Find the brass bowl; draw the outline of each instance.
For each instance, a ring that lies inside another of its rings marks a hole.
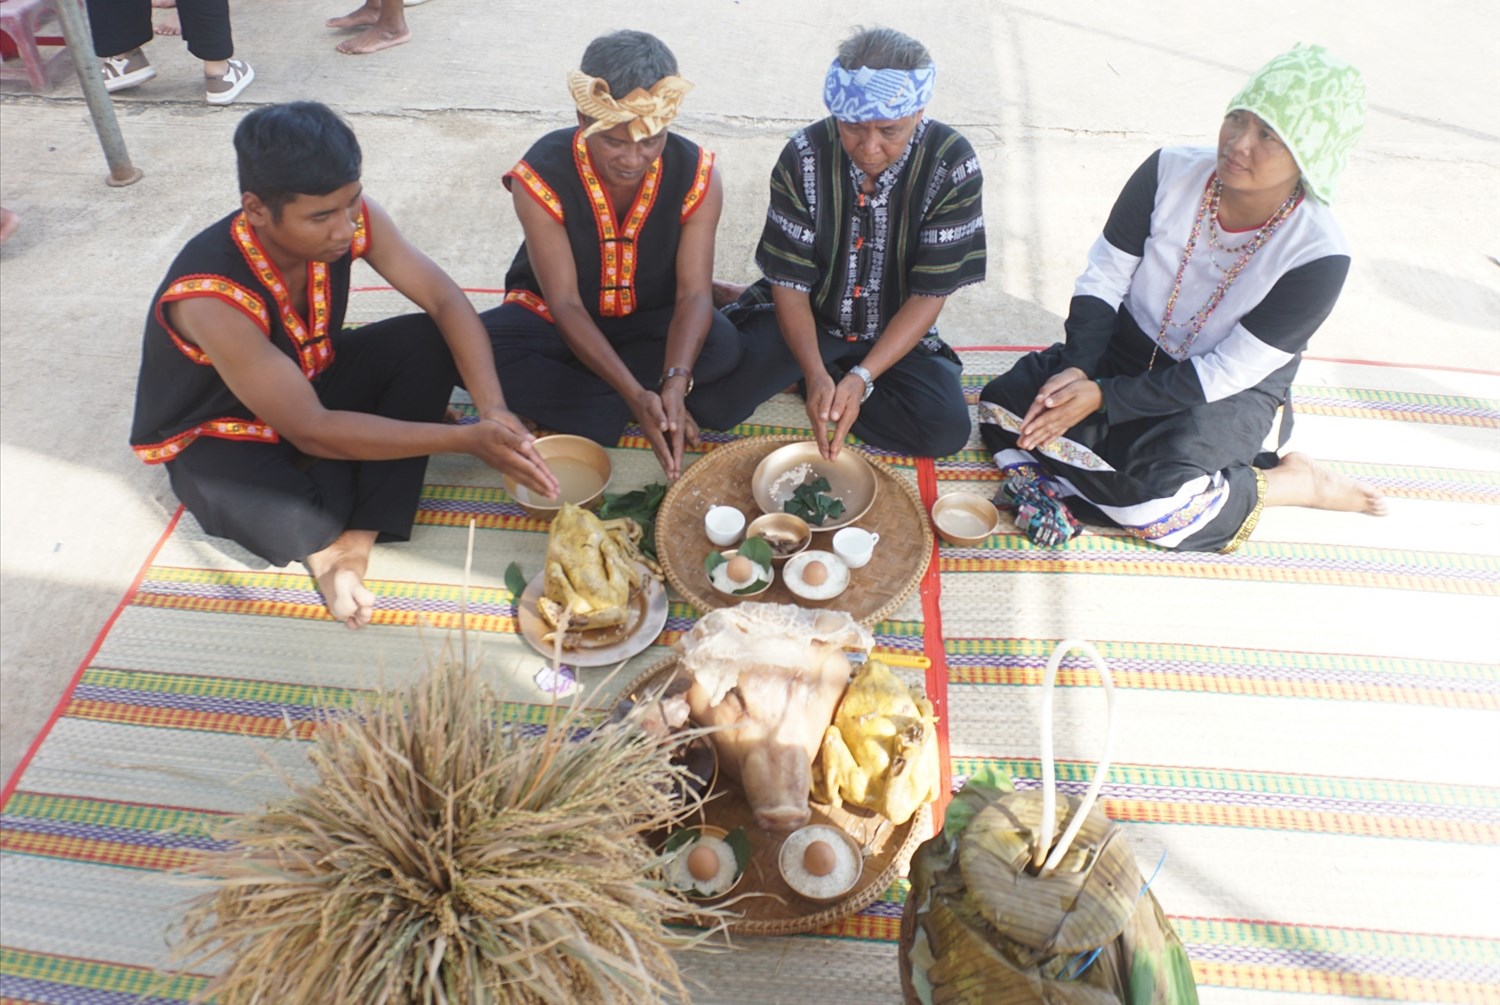
[[[931,509],[932,521],[939,536],[950,544],[970,547],[980,545],[990,536],[998,532],[1000,523],[999,511],[991,501],[977,494],[959,491],[945,495],[935,501]]]
[[[847,446],[841,449],[836,461],[822,459],[815,442],[805,441],[786,445],[771,452],[760,461],[752,475],[752,495],[758,507],[767,514],[784,512],[783,504],[801,485],[825,476],[830,484],[828,494],[841,500],[845,505],[844,513],[822,525],[810,525],[814,532],[837,530],[858,520],[873,506],[878,489],[877,475],[870,462],[859,452]],[[808,469],[800,479],[794,473],[805,464]]]
[[[775,581],[776,575],[774,563],[766,567],[769,577],[763,586],[757,591],[746,593],[737,593],[732,590],[723,590],[714,582],[711,574],[705,571],[704,576],[708,581],[711,588],[722,595],[736,601],[753,598],[768,591]],[[718,552],[726,561],[735,558],[739,553],[739,549],[731,549]]]
[[[815,903],[825,904],[839,901],[857,886],[863,873],[863,849],[853,836],[841,828],[828,824],[809,824],[795,831],[785,839],[778,853],[777,864],[782,879],[797,895]],[[797,851],[805,851],[805,843],[809,844],[814,840],[823,840],[832,844],[841,843],[848,852],[844,861],[852,860],[855,869],[847,884],[837,890],[820,895],[809,890],[800,878],[803,874]]]
[[[701,893],[697,889],[672,887],[691,899],[703,901],[716,900],[726,896],[736,888],[745,875],[749,862],[740,863],[737,858],[735,865],[735,873],[729,885],[723,890],[710,894]],[[686,854],[686,848],[697,842],[697,836],[710,837],[728,843],[729,832],[722,827],[709,824],[698,824],[685,827],[669,836],[668,843],[672,841],[672,837],[685,831],[694,833],[695,837],[689,839],[678,854]]]
[[[762,537],[771,546],[773,554],[772,563],[781,563],[806,549],[812,541],[811,527],[803,519],[793,514],[782,512],[778,513],[766,513],[750,522],[745,532],[745,538]],[[778,551],[778,544],[786,549]]]
[[[589,507],[596,506],[610,480],[612,472],[611,461],[605,449],[588,438],[569,434],[556,434],[538,438],[533,445],[558,478],[562,489],[558,498],[548,498],[537,495],[507,474],[503,479],[503,489],[531,516],[549,520],[556,516],[564,502]]]

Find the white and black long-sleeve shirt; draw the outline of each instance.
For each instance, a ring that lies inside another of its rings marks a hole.
[[[1349,267],[1349,246],[1327,206],[1304,197],[1233,283],[1197,338],[1183,352],[1192,316],[1207,301],[1237,254],[1211,249],[1209,229],[1205,222],[1189,263],[1161,352],[1190,365],[1156,367],[1152,371],[1102,380],[1110,422],[1172,414],[1206,401],[1217,401],[1261,384],[1287,385],[1305,347],[1338,298]],[[1066,325],[1065,361],[1096,377],[1113,338],[1144,340],[1145,352],[1150,352],[1205,190],[1215,169],[1215,149],[1177,147],[1158,150],[1140,166],[1122,190],[1077,282]],[[1255,232],[1221,232],[1221,243],[1235,250]]]

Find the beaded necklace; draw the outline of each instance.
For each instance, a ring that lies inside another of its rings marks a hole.
[[[1252,238],[1241,247],[1239,256],[1225,272],[1216,288],[1191,319],[1188,326],[1189,334],[1180,348],[1183,358],[1187,358],[1188,351],[1227,292],[1254,254],[1287,218],[1303,195],[1300,180],[1293,192]],[[1184,254],[1177,272],[1147,369],[1151,370],[1159,351],[1166,346],[1165,337],[1173,318],[1173,314],[1188,264],[1191,259],[1205,219],[1212,220],[1215,231],[1223,183],[1215,174],[1206,188],[1186,244]]]

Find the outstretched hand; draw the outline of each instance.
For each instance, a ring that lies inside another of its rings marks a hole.
[[[1070,367],[1052,376],[1042,385],[1022,421],[1017,446],[1028,450],[1045,444],[1058,437],[1100,408],[1102,404],[1102,393],[1099,387],[1078,368]]]
[[[475,426],[476,444],[472,453],[491,466],[509,475],[532,491],[546,498],[556,498],[561,490],[555,476],[535,448],[535,438],[518,417],[505,409],[491,409],[483,414]]]

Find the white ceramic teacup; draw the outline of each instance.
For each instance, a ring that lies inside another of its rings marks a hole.
[[[875,546],[881,537],[878,533],[872,533],[856,527],[847,527],[835,532],[832,541],[832,546],[836,555],[851,569],[863,567],[870,561]]]
[[[735,507],[719,505],[710,507],[705,517],[705,531],[710,541],[715,545],[721,547],[728,547],[738,542],[746,523],[745,515]]]

